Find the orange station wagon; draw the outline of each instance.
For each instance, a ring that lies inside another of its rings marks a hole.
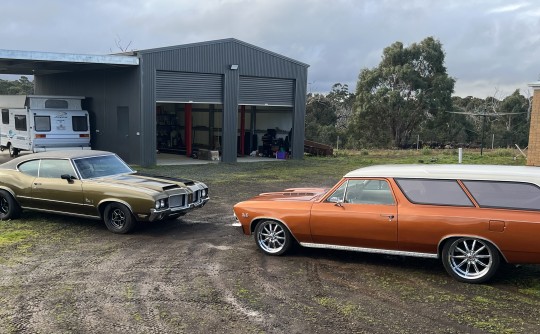
[[[319,188],[295,188],[273,193],[264,193],[234,206],[234,215],[245,235],[254,234],[257,246],[267,255],[281,255],[286,253],[294,242],[306,247],[335,249],[442,259],[446,271],[460,282],[481,283],[491,279],[502,261],[515,264],[540,264],[540,168],[520,166],[452,165],[384,165],[361,168],[348,173],[330,190]]]

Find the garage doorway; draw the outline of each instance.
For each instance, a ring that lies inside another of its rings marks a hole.
[[[200,149],[214,150],[221,151],[221,133],[223,109],[221,104],[179,103],[175,103],[157,102],[156,107],[156,140],[158,153],[167,153],[189,155],[196,153]]]

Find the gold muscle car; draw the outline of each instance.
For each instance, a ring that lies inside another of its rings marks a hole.
[[[114,153],[103,151],[72,150],[74,151],[54,151],[25,155],[0,165],[0,220],[16,219],[20,214],[22,209],[41,211],[103,220],[110,231],[116,233],[128,233],[141,221],[151,221],[175,219],[191,210],[204,206],[209,199],[207,186],[201,182],[176,178],[143,175],[134,171],[120,158]]]

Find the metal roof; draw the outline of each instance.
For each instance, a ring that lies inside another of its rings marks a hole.
[[[111,55],[97,55],[28,51],[8,50],[0,49],[0,74],[35,75],[42,75],[66,72],[73,72],[90,70],[105,69],[113,67],[139,66],[139,61],[138,54],[144,54],[184,48],[190,48],[223,43],[236,43],[291,62],[305,67],[309,67],[309,65],[279,54],[233,38],[227,39],[217,40],[173,46],[151,49],[133,51]]]
[[[104,69],[114,67],[120,67],[135,66],[139,65],[139,60],[137,57],[125,55],[99,55],[77,54],[59,53],[28,51],[6,50],[0,49],[0,74],[34,75],[60,73],[65,72],[73,72],[89,70]]]
[[[150,49],[138,50],[130,52],[124,54],[135,54],[139,53],[143,54],[150,53],[159,52],[178,49],[183,48],[191,48],[212,45],[226,43],[234,43],[274,56],[296,64],[305,67],[309,67],[309,65],[294,59],[285,56],[268,50],[248,43],[234,38],[227,38],[223,39],[208,41],[186,44],[173,46],[163,47]]]
[[[540,185],[540,168],[529,166],[478,165],[446,164],[434,165],[377,165],[357,169],[346,174],[345,177],[378,177],[436,179],[484,180],[508,181],[523,182],[533,182]]]

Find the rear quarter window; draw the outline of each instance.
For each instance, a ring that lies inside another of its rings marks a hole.
[[[482,207],[504,208],[528,210],[540,210],[540,188],[536,185],[530,183],[520,182],[488,181],[462,181],[476,201]]]
[[[439,205],[450,206],[463,206],[472,207],[474,205],[466,194],[456,180],[414,179],[394,179],[403,193],[410,202],[417,204]]]

